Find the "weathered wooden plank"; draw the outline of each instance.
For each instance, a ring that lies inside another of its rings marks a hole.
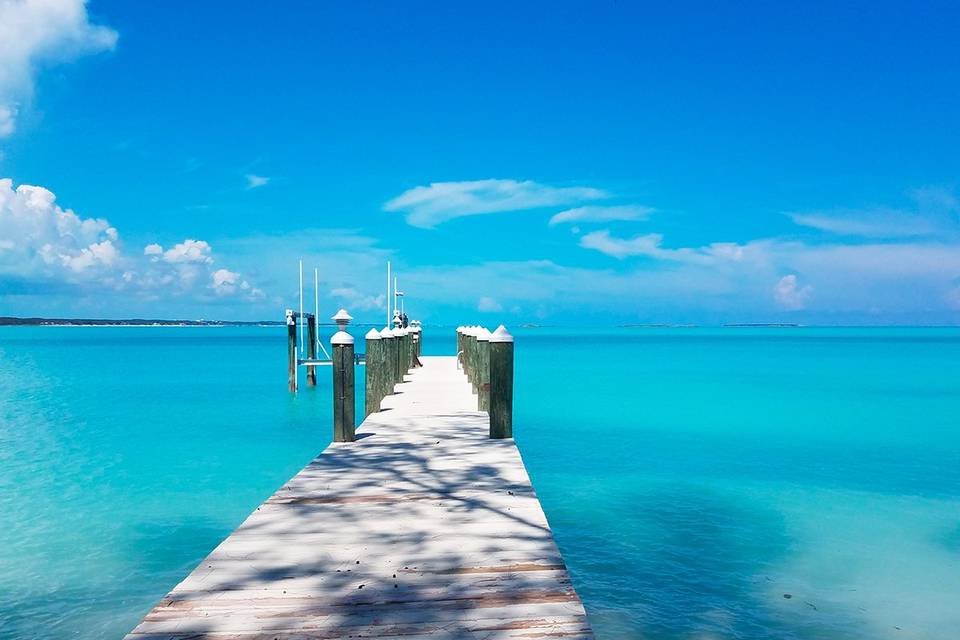
[[[474,410],[476,398],[453,358],[424,358],[422,367],[405,376],[396,394],[383,398],[383,411],[371,414],[358,429],[355,443],[334,443],[268,499],[142,620],[127,639],[174,640],[197,638],[242,640],[370,637],[383,638],[592,638],[586,618],[512,438],[489,440],[489,416]]]

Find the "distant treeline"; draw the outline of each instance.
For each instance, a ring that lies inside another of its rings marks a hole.
[[[285,321],[235,321],[213,320],[180,320],[158,319],[96,319],[80,318],[0,317],[0,326],[21,325],[27,325],[36,326],[40,325],[57,326],[67,325],[82,326],[135,326],[147,325],[160,326],[245,326],[284,325]]]

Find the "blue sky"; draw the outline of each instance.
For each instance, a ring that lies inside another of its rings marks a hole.
[[[391,259],[416,315],[433,322],[655,322],[956,323],[960,309],[960,91],[960,10],[953,3],[828,3],[648,4],[617,2],[452,4],[448,3],[157,3],[0,0],[0,301],[0,315],[277,319],[296,299],[296,259],[321,272],[322,305],[331,313],[342,304],[361,320],[380,318],[385,261]]]

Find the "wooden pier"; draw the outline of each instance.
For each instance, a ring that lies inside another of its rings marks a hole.
[[[191,639],[297,640],[311,638],[475,638],[494,639],[592,638],[591,630],[512,437],[494,438],[489,414],[477,409],[478,398],[454,357],[425,357],[357,429],[355,442],[334,442],[262,505],[129,633],[128,640]]]

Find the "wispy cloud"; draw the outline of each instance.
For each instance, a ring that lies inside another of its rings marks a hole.
[[[44,65],[68,62],[83,55],[113,49],[118,36],[114,30],[89,23],[84,0],[57,0],[33,1],[13,0],[0,3],[0,139],[14,133],[18,112],[32,99],[35,73]]]
[[[503,306],[494,298],[487,296],[483,296],[478,300],[477,310],[481,312],[488,313],[500,312],[503,310]]]
[[[952,191],[941,187],[926,187],[912,191],[908,194],[914,202],[914,207],[907,209],[898,209],[886,207],[871,207],[859,209],[841,208],[818,211],[787,213],[788,217],[796,224],[836,235],[870,238],[904,238],[929,236],[958,230],[956,214],[960,211],[960,204]]]
[[[608,193],[600,189],[589,187],[555,187],[531,181],[521,181],[509,179],[488,179],[475,181],[441,182],[413,188],[388,201],[384,206],[384,211],[404,213],[407,224],[423,228],[430,228],[449,220],[460,217],[501,212],[535,209],[552,206],[565,206],[609,197]]]
[[[737,261],[743,258],[744,252],[743,246],[735,243],[719,242],[702,247],[669,249],[662,246],[663,236],[657,233],[653,233],[626,238],[613,237],[607,229],[585,234],[580,241],[580,245],[585,248],[592,249],[621,260],[633,256],[645,256],[660,260],[690,263],[709,264],[719,260]]]
[[[253,189],[264,186],[269,183],[270,179],[269,177],[261,176],[253,174],[248,174],[245,176],[247,183],[247,190]]]
[[[564,223],[627,221],[645,220],[654,212],[654,208],[638,205],[600,206],[589,205],[565,210],[553,215],[548,222],[551,226]]]

